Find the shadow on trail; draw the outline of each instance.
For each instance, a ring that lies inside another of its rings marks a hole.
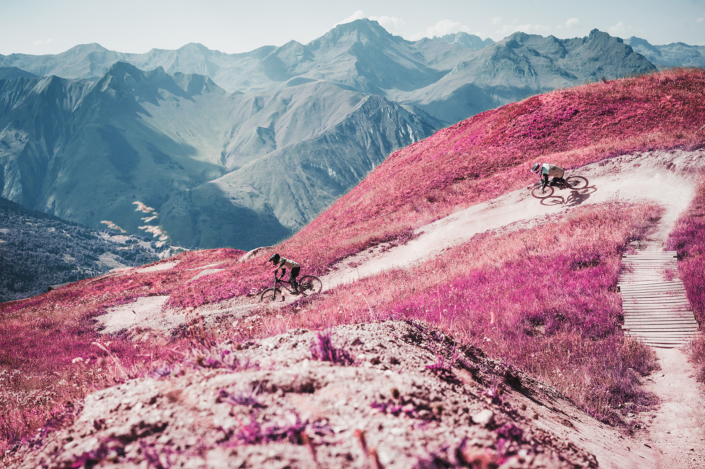
[[[596,192],[597,188],[595,186],[591,186],[580,189],[573,189],[567,197],[559,196],[552,196],[541,200],[540,203],[545,206],[551,206],[564,205],[568,207],[574,207],[580,205],[588,199],[592,193]]]

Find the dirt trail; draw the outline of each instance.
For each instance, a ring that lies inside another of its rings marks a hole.
[[[665,211],[659,224],[641,249],[648,251],[660,251],[680,214],[687,208],[694,196],[698,169],[705,167],[705,151],[693,152],[661,152],[622,156],[575,170],[574,174],[587,177],[590,182],[588,189],[569,198],[569,191],[556,191],[557,199],[542,203],[530,196],[526,188],[461,211],[419,229],[419,236],[407,244],[384,251],[365,253],[348,260],[337,270],[322,279],[326,289],[395,268],[408,268],[409,264],[424,261],[449,247],[467,241],[478,233],[510,226],[529,226],[540,221],[545,215],[563,212],[582,204],[601,203],[613,200],[631,201],[652,200],[663,206]],[[653,377],[647,379],[646,388],[660,397],[662,404],[656,412],[650,414],[652,419],[647,432],[632,439],[609,438],[602,442],[579,438],[577,442],[596,454],[601,467],[616,468],[705,468],[705,398],[694,377],[695,373],[681,349],[655,349],[662,369]],[[576,425],[578,432],[586,436],[596,431],[590,425],[583,429]]]
[[[695,370],[688,360],[682,348],[655,348],[661,370],[647,379],[645,389],[656,394],[660,398],[661,404],[659,409],[651,415],[651,421],[648,427],[648,434],[642,436],[643,445],[653,449],[653,467],[660,469],[674,469],[705,468],[705,395],[695,379]],[[669,218],[664,218],[644,246],[644,251],[653,252],[662,246],[668,234],[673,228],[674,222]]]
[[[656,413],[649,427],[649,434],[643,442],[655,449],[655,467],[659,469],[692,468],[705,468],[705,398],[694,377],[695,371],[681,349],[666,349],[656,348],[656,352],[662,369],[647,381],[646,389],[658,395],[662,401],[661,407]]]
[[[397,268],[406,268],[411,264],[424,261],[451,246],[467,241],[476,234],[517,224],[521,226],[530,225],[539,221],[546,215],[561,213],[582,204],[601,203],[616,199],[625,201],[652,200],[664,206],[665,210],[660,230],[653,237],[664,240],[681,212],[688,206],[694,195],[697,169],[705,166],[705,150],[693,152],[676,151],[667,153],[659,152],[621,156],[583,167],[568,173],[587,177],[590,183],[588,188],[571,195],[568,190],[556,191],[556,196],[543,202],[531,197],[527,189],[523,188],[493,200],[467,208],[417,230],[419,236],[405,245],[372,254],[364,253],[346,260],[334,272],[322,278],[324,289],[331,289],[338,285],[376,274],[385,270]],[[654,244],[653,249],[663,249]]]

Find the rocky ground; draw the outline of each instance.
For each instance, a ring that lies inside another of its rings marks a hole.
[[[574,468],[597,467],[596,457],[579,444],[580,425],[592,419],[575,408],[555,391],[511,368],[483,357],[480,350],[461,348],[448,337],[418,324],[399,322],[343,326],[327,333],[297,330],[256,342],[227,343],[209,351],[195,349],[180,368],[156,368],[151,376],[90,394],[72,426],[37,438],[38,449],[24,451],[13,458],[18,467],[109,467],[114,465],[148,467],[263,467],[284,468],[325,467],[420,468],[451,467],[514,468],[527,467]]]

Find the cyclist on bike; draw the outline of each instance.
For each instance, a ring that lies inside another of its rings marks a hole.
[[[550,184],[553,185],[562,184],[566,181],[563,179],[564,173],[564,169],[552,164],[546,163],[537,163],[532,166],[531,171],[537,174],[539,174],[542,179],[541,183],[543,188],[544,187],[549,184],[549,177],[553,178]]]
[[[290,268],[290,275],[289,282],[292,286],[295,293],[298,293],[298,285],[296,279],[300,272],[300,265],[296,262],[290,259],[283,258],[277,252],[270,257],[269,261],[278,267],[274,271],[276,277],[279,270],[282,269],[281,277],[279,278],[283,278],[286,273],[286,268]]]

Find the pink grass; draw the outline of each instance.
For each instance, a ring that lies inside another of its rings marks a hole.
[[[548,222],[536,228],[502,235],[487,234],[479,236],[413,269],[391,271],[341,287],[311,303],[292,306],[290,314],[266,319],[259,334],[269,335],[294,327],[322,329],[344,324],[390,319],[413,319],[435,324],[459,339],[539,377],[561,391],[594,416],[608,422],[622,422],[617,408],[628,401],[645,407],[653,403],[653,397],[639,388],[639,377],[648,373],[655,367],[654,356],[647,347],[625,338],[620,328],[622,317],[620,297],[615,288],[620,269],[620,258],[629,242],[641,238],[660,214],[660,209],[652,205],[631,206],[615,203],[578,209],[563,220]]]
[[[700,183],[696,195],[687,212],[678,221],[667,242],[667,248],[678,252],[678,272],[685,286],[687,296],[692,306],[696,319],[702,325],[705,320],[705,177]],[[705,335],[701,334],[691,345],[690,350],[691,360],[699,367],[698,380],[705,383]]]

